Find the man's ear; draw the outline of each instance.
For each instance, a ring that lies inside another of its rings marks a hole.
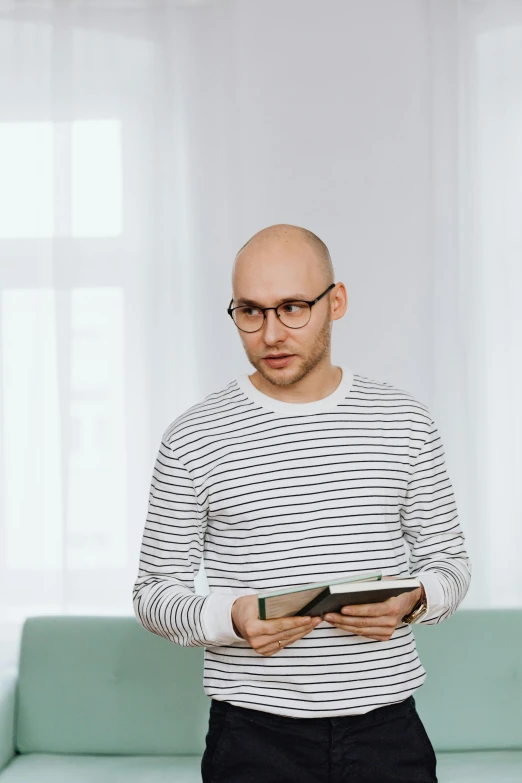
[[[340,305],[339,309],[337,311],[332,313],[332,320],[337,320],[343,317],[346,312],[348,304],[348,297],[346,289],[343,283],[337,290],[334,295],[334,301],[337,296],[339,291],[344,292],[344,303]]]

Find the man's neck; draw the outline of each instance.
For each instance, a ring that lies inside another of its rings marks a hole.
[[[338,387],[342,379],[342,369],[329,363],[328,367],[319,367],[319,365],[298,381],[285,386],[274,384],[267,380],[257,371],[250,375],[249,379],[258,391],[282,402],[295,403],[305,403],[320,400],[332,394]],[[319,372],[315,371],[319,368]]]

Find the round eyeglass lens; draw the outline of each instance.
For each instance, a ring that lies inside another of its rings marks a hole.
[[[282,323],[290,327],[297,328],[306,325],[310,316],[310,306],[305,302],[296,301],[294,302],[286,302],[278,307],[277,312]]]
[[[256,331],[261,328],[264,320],[263,312],[257,308],[248,306],[234,308],[233,313],[234,321],[239,328],[244,331]]]

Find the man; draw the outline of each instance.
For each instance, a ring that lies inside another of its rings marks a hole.
[[[154,470],[138,573],[133,592],[134,614],[145,628],[183,646],[205,646],[204,692],[212,699],[202,770],[203,783],[414,783],[437,783],[435,753],[415,707],[413,694],[427,677],[418,656],[410,622],[437,624],[453,614],[467,592],[472,571],[438,432],[427,406],[405,391],[331,364],[331,324],[346,313],[347,295],[344,283],[336,282],[328,249],[316,235],[300,227],[280,224],[259,231],[239,250],[234,263],[229,311],[255,373],[241,375],[176,418],[163,433]],[[423,587],[376,604],[343,607],[342,612],[320,618],[289,617],[262,621],[258,618],[256,593],[377,570],[387,577],[417,576]],[[203,554],[210,595],[195,595],[193,585]]]

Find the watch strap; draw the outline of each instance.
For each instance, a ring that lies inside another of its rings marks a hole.
[[[421,595],[419,599],[411,611],[406,615],[402,618],[402,622],[409,624],[413,623],[425,614],[427,610],[427,600],[425,592],[424,586],[425,585],[421,584]]]

